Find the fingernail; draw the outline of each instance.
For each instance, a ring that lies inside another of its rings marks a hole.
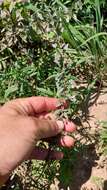
[[[60,132],[64,130],[64,125],[63,121],[59,121],[58,119],[57,123],[59,131]]]

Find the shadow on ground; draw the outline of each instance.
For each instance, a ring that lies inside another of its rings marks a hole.
[[[97,165],[96,161],[99,159],[97,155],[95,150],[95,146],[93,145],[86,147],[84,151],[77,154],[77,158],[78,157],[75,165],[72,172],[71,179],[71,186],[69,182],[69,186],[66,186],[62,184],[59,184],[59,189],[69,190],[67,189],[74,190],[80,190],[83,184],[88,181],[91,175],[92,169],[93,167]],[[71,169],[72,171],[72,168]]]
[[[104,183],[104,189],[102,190],[107,190],[107,180],[105,180]]]

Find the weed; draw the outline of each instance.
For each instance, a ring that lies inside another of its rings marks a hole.
[[[100,131],[100,142],[101,150],[106,156],[107,154],[107,121],[103,121],[99,122],[99,125],[102,127]]]
[[[103,188],[103,178],[101,178],[96,176],[92,176],[91,180],[93,184],[95,184],[97,188]]]
[[[0,6],[0,102],[2,105],[6,101],[18,97],[24,97],[41,95],[44,96],[64,97],[70,104],[69,108],[55,113],[59,118],[68,118],[71,120],[78,118],[82,120],[84,116],[81,108],[82,104],[86,101],[88,96],[96,89],[99,91],[103,81],[107,79],[106,74],[107,68],[106,64],[107,60],[107,23],[106,14],[107,10],[106,1],[101,1],[97,0],[93,1],[89,0],[85,1],[77,0],[79,1],[74,0],[70,1],[68,0],[34,1],[30,0],[24,3],[5,1]],[[37,183],[35,188],[39,189],[39,188],[43,189],[43,185],[49,185],[53,180],[60,168],[61,174],[58,178],[68,184],[70,179],[69,170],[69,166],[71,166],[70,171],[73,167],[74,161],[76,157],[76,154],[80,149],[82,145],[80,139],[77,139],[78,141],[76,148],[71,150],[62,149],[65,153],[65,160],[61,161],[61,163],[55,162],[49,163],[46,170],[44,172],[44,162],[39,162],[33,163],[29,172],[32,179],[30,184],[35,186],[34,179]],[[88,136],[88,132],[80,127],[78,131],[86,141],[91,141]],[[41,170],[42,172],[42,185],[41,180],[37,180]],[[106,138],[102,132],[102,140],[105,144]],[[68,168],[68,172],[66,172],[66,168]]]

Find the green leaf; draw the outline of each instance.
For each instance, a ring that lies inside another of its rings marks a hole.
[[[42,95],[54,96],[54,92],[53,92],[48,88],[49,89],[39,88],[37,86],[36,90],[40,92],[41,94],[42,92]]]
[[[31,2],[30,4],[25,7],[29,10],[32,10],[33,12],[37,12],[37,10],[38,10],[36,6],[34,6]]]
[[[83,42],[80,46],[81,47],[85,45],[90,41],[93,39],[97,38],[99,36],[107,36],[107,32],[100,32],[102,33],[98,33],[92,36]]]
[[[10,96],[10,95],[18,90],[18,86],[16,85],[11,85],[13,86],[9,86],[7,90],[6,89],[4,97],[6,98]]]
[[[100,7],[100,1],[99,0],[95,0],[95,4],[96,14],[96,26],[97,32],[101,32],[102,26],[102,21]]]

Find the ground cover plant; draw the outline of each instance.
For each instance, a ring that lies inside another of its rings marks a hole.
[[[68,109],[55,112],[55,115],[60,118],[67,118],[74,121],[79,126],[75,135],[77,141],[76,146],[72,149],[66,150],[64,147],[65,158],[60,162],[30,162],[26,163],[15,172],[7,185],[9,189],[49,189],[53,181],[57,178],[67,186],[73,178],[71,175],[71,169],[76,162],[76,159],[78,152],[85,152],[87,144],[93,144],[98,141],[97,134],[91,135],[89,133],[89,127],[85,129],[82,122],[88,120],[88,107],[90,107],[89,100],[92,94],[96,94],[92,103],[96,100],[102,87],[106,86],[107,74],[107,20],[106,16],[107,12],[107,5],[106,0],[88,0],[84,1],[80,0],[50,0],[52,1],[42,0],[36,1],[30,0],[25,2],[5,0],[0,6],[0,103],[2,104],[11,99],[19,97],[39,96],[37,95],[62,98],[62,97],[69,101],[70,105]],[[47,146],[47,144],[39,144],[42,146]],[[105,136],[101,135],[101,139]]]

